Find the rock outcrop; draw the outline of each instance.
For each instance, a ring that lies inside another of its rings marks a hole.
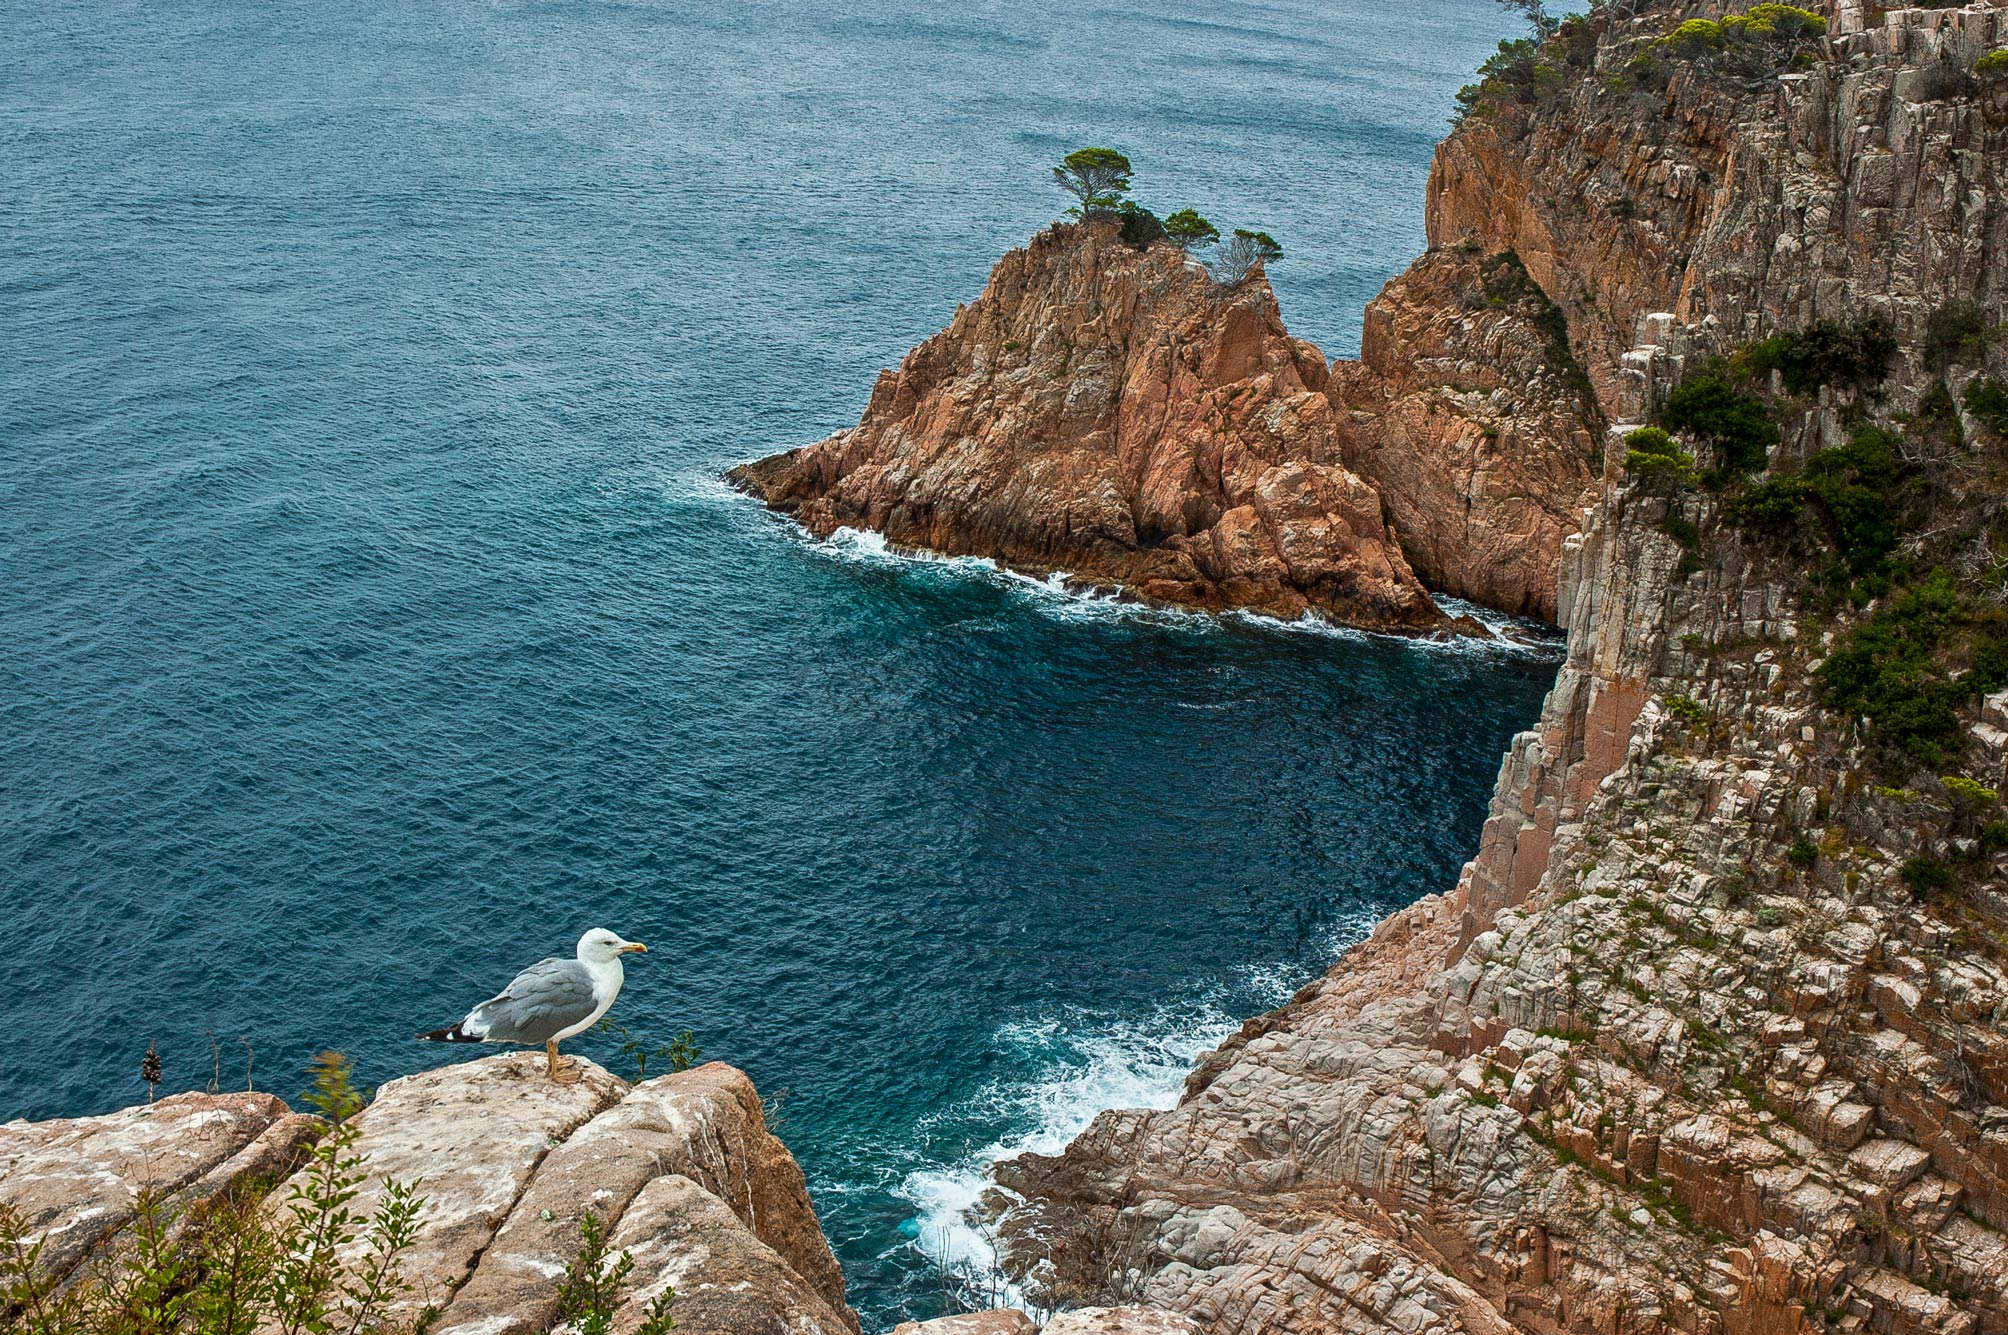
[[[1555,621],[1561,548],[1598,494],[1605,454],[1603,420],[1589,382],[1571,351],[1562,317],[1511,252],[1488,254],[1473,245],[1433,250],[1388,284],[1365,311],[1361,360],[1335,362],[1327,391],[1337,411],[1346,466],[1373,483],[1414,570],[1432,589],[1520,615]]]
[[[844,526],[881,532],[897,546],[992,558],[1015,569],[1120,589],[1144,600],[1212,609],[1239,608],[1292,619],[1310,610],[1360,627],[1409,632],[1440,630],[1452,624],[1428,597],[1384,520],[1380,496],[1343,462],[1323,354],[1286,333],[1264,276],[1224,289],[1167,241],[1139,250],[1123,243],[1114,222],[1091,221],[1054,227],[998,263],[983,295],[877,382],[861,423],[818,444],[733,470],[730,478],[822,537]]]
[[[1876,731],[1824,706],[1815,670],[1889,600],[1865,609],[1827,594],[1816,553],[1737,529],[1705,486],[1659,487],[1612,470],[1579,532],[1563,539],[1555,606],[1570,648],[1540,720],[1506,756],[1480,847],[1455,888],[1394,915],[1326,975],[1200,1062],[1175,1110],[1106,1112],[1065,1153],[1003,1164],[995,1198],[1010,1274],[1051,1303],[1140,1302],[1183,1312],[1211,1332],[1502,1331],[1764,1335],[2008,1331],[2008,864],[1959,806],[1993,796],[1933,798],[1936,772],[2008,778],[2008,695],[1959,705],[1959,735],[1914,790],[1884,779]],[[1439,149],[1429,200],[1433,252],[1407,282],[1427,294],[1436,270],[1511,251],[1565,315],[1569,342],[1611,423],[1641,422],[1696,360],[1775,333],[1881,317],[1899,345],[1869,392],[1829,381],[1794,395],[1775,376],[1763,391],[1781,429],[1780,474],[1867,424],[1908,433],[1904,466],[1928,488],[1930,511],[1903,549],[1915,569],[1938,563],[1984,607],[2003,444],[1990,427],[1932,425],[1980,371],[2003,376],[2008,264],[2008,97],[1968,75],[1978,55],[2008,45],[2008,9],[1828,10],[1833,33],[1807,63],[1770,78],[1663,56],[1664,82],[1639,79],[1632,55],[1694,9],[1617,7],[1555,39],[1556,88],[1476,117]],[[1932,330],[1968,300],[1987,331],[1951,349]],[[1401,296],[1407,326],[1426,330],[1434,297]],[[1369,458],[1347,456],[1391,495]]]
[[[635,1263],[615,1329],[633,1330],[648,1303],[670,1285],[679,1329],[714,1332],[855,1335],[859,1322],[845,1302],[844,1281],[813,1212],[800,1169],[765,1126],[759,1097],[745,1074],[717,1062],[632,1086],[583,1059],[578,1083],[560,1085],[546,1078],[543,1054],[489,1057],[392,1081],[352,1120],[368,1181],[349,1207],[365,1216],[375,1211],[387,1181],[417,1182],[423,1202],[416,1238],[399,1260],[410,1289],[380,1313],[394,1327],[433,1309],[431,1333],[538,1335],[558,1320],[559,1278],[580,1249],[582,1216],[597,1215]],[[0,1126],[0,1203],[18,1211],[32,1238],[46,1238],[41,1263],[53,1275],[86,1267],[129,1219],[143,1187],[184,1203],[234,1183],[277,1181],[326,1127],[319,1119],[293,1114],[273,1095],[193,1095],[100,1117]],[[283,1210],[283,1182],[262,1208]]]

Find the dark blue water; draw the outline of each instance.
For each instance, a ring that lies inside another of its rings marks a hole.
[[[1451,92],[1502,31],[1491,4],[975,2],[916,13],[904,4],[91,4],[12,5],[0,54],[0,863],[7,985],[0,1003],[0,1116],[78,1113],[134,1102],[149,1039],[175,1088],[243,1081],[246,1037],[260,1085],[293,1094],[310,1051],[339,1047],[377,1081],[455,1056],[407,1040],[597,923],[652,942],[615,1015],[656,1039],[686,1028],[773,1093],[871,1328],[942,1301],[932,1263],[980,1254],[953,1217],[988,1155],[1061,1140],[1100,1105],[1169,1099],[1192,1053],[1314,972],[1374,915],[1455,877],[1509,733],[1532,718],[1553,662],[1086,605],[982,569],[809,544],[713,481],[723,467],[853,421],[874,375],[979,290],[990,262],[1058,212],[1045,166],[1083,141],[1129,149],[1145,200],[1272,231],[1290,251],[1275,277],[1292,329],[1349,353],[1364,300],[1420,247],[1421,182]]]

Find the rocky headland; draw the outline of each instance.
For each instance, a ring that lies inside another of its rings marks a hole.
[[[1334,364],[1286,332],[1262,276],[1223,289],[1167,242],[1131,246],[1104,220],[1058,226],[1002,260],[983,295],[879,382],[858,427],[735,472],[735,480],[820,535],[847,525],[1173,604],[1325,617],[1415,634],[1446,627],[1430,588],[1559,622],[1569,649],[1539,721],[1506,755],[1479,846],[1457,884],[1392,916],[1324,976],[1200,1061],[1175,1109],[1107,1111],[1065,1152],[1003,1163],[986,1207],[1007,1271],[1057,1335],[1510,1332],[1595,1335],[2008,1332],[2008,445],[2008,55],[2008,8],[1871,8],[1846,0],[1813,16],[1645,3],[1603,6],[1494,68],[1437,154],[1426,203],[1431,249],[1368,308],[1361,360]],[[635,1261],[615,1329],[629,1335],[667,1284],[681,1330],[854,1332],[858,1325],[796,1169],[743,1075],[716,1064],[630,1086],[599,1070],[557,1087],[527,1058],[503,1056],[392,1082],[352,1121],[371,1176],[425,1182],[405,1315],[432,1306],[442,1332],[544,1331],[589,1209]],[[0,1127],[0,1197],[41,1241],[46,1274],[80,1276],[116,1248],[145,1185],[193,1208],[241,1183],[284,1184],[328,1128],[266,1095],[184,1095],[103,1117]],[[901,1329],[912,1335],[1027,1335],[1029,1316],[991,1311]]]
[[[1344,462],[1379,490],[1413,568],[1445,586],[1477,578],[1439,564],[1464,519],[1448,496],[1541,495],[1512,531],[1559,552],[1553,603],[1569,652],[1538,724],[1506,756],[1479,849],[1457,885],[1390,918],[1328,973],[1201,1062],[1172,1111],[1109,1111],[1061,1155],[1005,1163],[992,1202],[1010,1271],[1046,1302],[1137,1301],[1184,1313],[1214,1332],[1979,1332],[2008,1330],[2008,842],[1999,796],[2008,768],[2008,674],[2001,671],[2008,411],[2001,332],[2008,285],[2008,90],[1983,58],[2008,44],[2002,7],[1873,10],[1842,4],[1815,36],[1789,14],[1747,30],[1699,7],[1608,7],[1549,38],[1525,87],[1500,81],[1438,151],[1427,201],[1432,250],[1375,303],[1363,366],[1334,371],[1332,393],[1359,405]],[[1543,321],[1486,355],[1465,272],[1507,258],[1553,306],[1594,405],[1559,355],[1545,410],[1502,412]],[[1434,397],[1472,404],[1489,384],[1524,485],[1477,486],[1465,427],[1393,444],[1432,415],[1402,405]],[[1608,461],[1580,525],[1561,503],[1598,418]],[[1481,596],[1508,606],[1542,587],[1525,575]],[[1444,335],[1462,343],[1449,357],[1388,358]]]

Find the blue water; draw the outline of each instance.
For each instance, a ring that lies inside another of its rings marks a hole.
[[[723,467],[854,421],[875,374],[977,292],[993,258],[1056,214],[1046,164],[1083,141],[1127,148],[1146,201],[1273,231],[1290,251],[1275,280],[1293,330],[1350,353],[1366,298],[1420,248],[1421,184],[1451,91],[1504,29],[1490,0],[1298,3],[646,4],[90,4],[14,4],[0,60],[0,864],[7,984],[0,1002],[0,1116],[82,1113],[136,1101],[140,1053],[157,1039],[171,1088],[244,1080],[293,1095],[312,1050],[343,1048],[377,1081],[460,1055],[408,1041],[595,923],[651,941],[615,1016],[656,1039],[686,1028],[773,1093],[871,1330],[944,1301],[936,1263],[981,1263],[955,1211],[995,1152],[1058,1143],[1100,1105],[1169,1100],[1191,1054],[1304,980],[1386,908],[1449,883],[1473,843],[1502,745],[1534,713],[1554,662],[1085,604],[969,564],[897,561],[858,543],[816,546],[716,484]]]

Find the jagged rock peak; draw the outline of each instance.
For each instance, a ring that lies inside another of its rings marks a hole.
[[[1140,249],[1124,243],[1116,223],[1096,220],[1055,226],[999,261],[982,296],[878,379],[861,422],[819,443],[733,470],[730,478],[822,537],[844,526],[880,532],[898,546],[993,558],[1014,568],[1122,590],[1144,600],[1209,609],[1239,608],[1292,619],[1310,611],[1353,625],[1408,633],[1456,627],[1431,601],[1385,521],[1378,492],[1345,466],[1326,388],[1329,367],[1316,346],[1288,335],[1264,274],[1222,287],[1178,247],[1162,242]]]

